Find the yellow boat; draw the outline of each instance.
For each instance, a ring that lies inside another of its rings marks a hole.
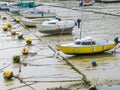
[[[119,41],[118,42],[118,37],[115,38],[114,41],[108,41],[108,40],[102,43],[100,42],[95,41],[94,39],[90,37],[88,37],[84,38],[75,40],[75,42],[67,44],[59,45],[57,45],[57,49],[61,51],[65,54],[72,54],[70,55],[79,54],[88,54],[101,53],[112,49],[117,45]]]

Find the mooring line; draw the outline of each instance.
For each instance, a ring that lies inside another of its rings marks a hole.
[[[9,90],[14,90],[15,89],[16,90],[18,88],[26,87],[26,83],[25,85],[20,86],[8,89]],[[35,82],[34,82],[30,84],[27,84],[27,86],[29,86],[37,83]],[[32,90],[36,90],[32,87],[32,88],[30,87]]]
[[[54,49],[48,44],[47,44],[50,49],[54,52],[54,55],[57,53],[58,56],[59,54],[60,58],[61,56],[63,60],[74,70],[79,74],[83,76],[83,79],[82,79],[85,83],[85,84],[90,86],[91,85],[89,81],[87,79],[85,75],[81,72],[73,65],[65,58],[61,55],[58,53],[56,52],[58,51]],[[40,40],[42,39],[37,36],[39,40],[40,38]]]
[[[67,64],[74,70],[79,74],[83,76],[83,79],[82,79],[85,83],[85,84],[90,86],[90,84],[91,86],[90,81],[88,81],[85,75],[80,71],[72,64],[65,58],[64,57],[60,55],[63,59],[65,61],[66,61]]]
[[[53,82],[51,83],[55,82],[53,83],[60,82],[71,82],[82,81],[80,80],[45,80],[47,81],[43,80],[39,81],[38,80],[30,81],[31,80],[27,81],[27,80],[24,82],[39,82],[37,83],[42,82],[46,83],[49,82]]]
[[[0,72],[3,72],[3,68],[4,69],[10,66],[11,65],[13,64],[11,63],[6,66],[0,69]]]

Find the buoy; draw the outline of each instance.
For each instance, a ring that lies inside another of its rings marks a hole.
[[[2,19],[5,20],[7,19],[6,16],[2,16]]]
[[[23,39],[23,34],[22,33],[18,33],[17,37],[19,38],[17,39]]]
[[[24,55],[28,54],[29,50],[27,47],[23,47],[21,50],[23,55]]]
[[[89,90],[97,90],[96,86],[90,86]]]
[[[5,25],[1,28],[5,31],[9,30],[8,29],[8,26],[6,25]]]
[[[13,58],[13,62],[16,63],[20,63],[20,56],[18,55],[14,55]]]
[[[93,61],[91,62],[92,66],[97,66],[97,65],[96,61]]]
[[[12,35],[16,35],[16,31],[14,30],[10,30],[11,34]]]
[[[5,24],[9,27],[11,27],[11,23],[9,22],[8,22]]]
[[[11,79],[14,75],[13,76],[13,71],[12,70],[9,70],[5,71],[5,73],[3,75],[5,79]]]
[[[30,38],[26,38],[26,42],[27,44],[31,44],[32,42],[32,38],[28,37]]]
[[[20,22],[20,19],[18,18],[13,19],[18,23]]]

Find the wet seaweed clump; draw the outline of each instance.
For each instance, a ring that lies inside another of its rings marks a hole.
[[[16,63],[20,63],[20,56],[18,55],[14,55],[13,58],[13,62]]]

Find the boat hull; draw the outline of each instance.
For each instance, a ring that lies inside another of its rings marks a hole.
[[[39,32],[46,34],[62,34],[60,33],[64,34],[68,34],[72,33],[73,27],[69,27],[71,28],[59,29],[60,30],[56,29],[43,30],[39,30]]]
[[[60,33],[64,34],[68,34],[72,33],[72,31],[75,26],[75,22],[73,21],[60,21],[56,20],[54,21],[46,21],[42,23],[44,24],[40,25],[37,25],[37,29],[42,33],[51,34],[60,34]]]
[[[48,18],[40,18],[30,19],[22,17],[21,16],[21,21],[25,26],[30,27],[36,27],[37,24],[42,24],[43,21],[48,20]]]
[[[93,45],[89,46],[91,45],[87,46],[83,47],[84,46],[69,46],[59,45],[57,46],[58,50],[62,51],[64,54],[88,54],[101,53],[109,50],[114,48],[116,45],[115,43],[106,45],[98,46],[91,46]]]
[[[37,14],[26,13],[22,13],[24,14],[20,13],[20,15],[24,16],[22,17],[31,18],[48,18],[56,16],[56,14],[54,13],[45,12],[42,16],[42,13],[39,14],[35,13]]]

